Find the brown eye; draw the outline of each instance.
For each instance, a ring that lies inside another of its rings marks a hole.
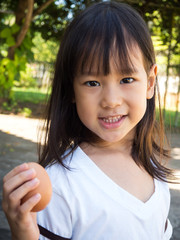
[[[96,81],[88,81],[84,83],[86,84],[85,85],[89,86],[90,87],[95,87],[100,86],[100,83]]]
[[[120,84],[128,84],[134,82],[134,79],[132,78],[123,78],[120,82]]]

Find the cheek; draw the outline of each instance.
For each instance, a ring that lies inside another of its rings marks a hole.
[[[130,107],[132,110],[133,115],[140,119],[145,113],[147,105],[146,93],[144,92],[140,92],[137,94],[131,95],[129,103]]]
[[[91,113],[90,111],[91,107],[88,101],[85,100],[87,99],[82,99],[81,97],[77,97],[75,103],[76,101],[76,105],[77,113],[81,121],[83,122],[90,118]]]

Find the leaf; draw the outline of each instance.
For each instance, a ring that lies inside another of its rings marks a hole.
[[[6,81],[4,74],[3,73],[2,75],[0,71],[0,87],[1,86],[5,85]]]
[[[11,36],[11,30],[8,28],[3,29],[0,33],[0,36],[3,38],[7,38]]]
[[[14,61],[10,60],[8,64],[7,63],[7,68],[9,73],[15,74],[17,71]]]
[[[22,45],[27,49],[31,49],[32,45],[32,39],[31,38],[26,36],[24,40],[23,41]]]
[[[10,47],[14,45],[15,45],[15,41],[13,37],[11,36],[9,36],[6,41],[6,42],[8,45]]]
[[[9,63],[10,59],[8,58],[3,58],[1,62],[2,63],[0,64],[5,66]]]
[[[15,24],[11,27],[11,31],[13,35],[14,34],[20,30],[20,26],[16,24]]]

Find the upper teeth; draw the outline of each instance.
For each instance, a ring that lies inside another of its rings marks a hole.
[[[107,123],[111,123],[118,122],[121,118],[121,116],[119,116],[115,117],[103,118],[103,122],[104,121]]]

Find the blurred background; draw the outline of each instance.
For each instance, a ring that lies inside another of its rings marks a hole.
[[[39,117],[42,110],[39,112],[39,104],[42,104],[46,98],[46,93],[51,91],[49,84],[52,79],[55,60],[64,30],[69,23],[76,16],[80,10],[97,1],[83,0],[79,1],[73,0],[1,0],[0,3],[0,113],[11,113],[33,117]],[[142,16],[145,20],[150,30],[155,48],[158,67],[159,67],[158,78],[164,117],[166,126],[180,128],[180,119],[179,115],[180,103],[180,25],[180,0],[126,0],[121,1],[129,4],[135,8]]]
[[[50,85],[53,77],[56,57],[63,33],[66,27],[73,18],[82,10],[93,3],[101,1],[79,0],[0,0],[0,240],[10,240],[11,238],[8,224],[1,207],[2,195],[2,180],[4,175],[14,167],[19,164],[26,161],[37,161],[37,127],[41,125],[45,104],[51,91]],[[149,28],[155,48],[156,55],[156,59],[158,66],[158,81],[161,99],[162,112],[164,117],[164,123],[172,149],[172,158],[168,165],[176,170],[176,174],[180,176],[180,64],[180,0],[125,0],[120,2],[124,2],[129,4],[139,12],[146,22]],[[171,205],[169,217],[174,228],[172,240],[180,239],[180,184],[170,185],[171,197]]]

